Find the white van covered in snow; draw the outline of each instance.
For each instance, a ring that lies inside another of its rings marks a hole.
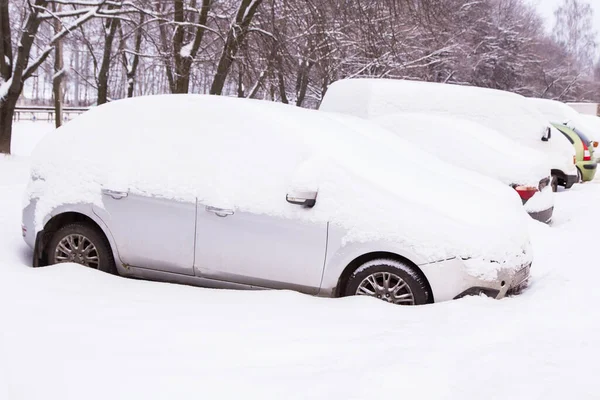
[[[596,124],[594,124],[590,118],[581,114],[567,104],[555,100],[536,98],[528,98],[528,101],[536,107],[551,123],[564,124],[572,129],[576,129],[581,131],[589,138],[593,141],[600,141],[600,130]]]
[[[497,132],[482,125],[465,119],[424,113],[397,113],[376,117],[372,121],[449,163],[486,175],[514,188],[521,198],[525,208],[532,217],[542,222],[550,222],[553,213],[554,197],[550,183],[550,164],[543,153],[526,146],[521,146],[513,140]]]
[[[507,136],[520,144],[541,151],[545,154],[552,169],[552,174],[557,180],[558,184],[570,188],[577,180],[577,172],[574,161],[574,150],[572,146],[526,98],[517,94],[492,89],[426,82],[386,79],[348,79],[335,82],[329,87],[321,103],[320,110],[345,113],[364,118],[371,119],[400,112],[424,112],[431,115],[453,116],[463,118],[483,125]]]

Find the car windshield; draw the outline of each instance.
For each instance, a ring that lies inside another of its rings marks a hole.
[[[590,143],[591,143],[591,141],[580,129],[574,128],[573,130],[586,145]]]

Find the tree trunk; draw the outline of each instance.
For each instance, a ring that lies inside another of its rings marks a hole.
[[[54,68],[53,87],[53,93],[55,113],[55,127],[58,128],[61,126],[63,118],[63,93],[62,89],[63,71],[62,39],[56,43],[55,50]],[[56,35],[61,29],[61,25],[60,20],[56,19],[54,22],[54,30]],[[55,12],[60,11],[60,6],[53,6]]]
[[[17,100],[19,96],[18,93],[16,96],[8,94],[0,104],[0,154],[10,154],[12,130],[12,122],[16,105]]]
[[[262,0],[242,0],[234,22],[230,26],[224,46],[218,63],[217,68],[209,94],[217,95],[221,95],[228,75],[236,55],[247,35],[249,26],[259,5],[261,4]]]
[[[173,54],[175,73],[173,77],[172,93],[189,93],[190,78],[193,61],[197,54],[203,39],[205,31],[204,27],[207,23],[212,0],[203,0],[197,24],[198,26],[193,37],[193,41],[184,45],[185,30],[184,26],[177,26],[173,35]],[[179,23],[185,22],[185,17],[184,2],[181,0],[174,0],[174,20]],[[181,52],[185,45],[187,51]]]
[[[80,77],[79,73],[81,72],[80,63],[80,58],[79,49],[74,49],[73,54],[73,62],[74,68],[78,73],[75,74],[73,83],[73,105],[78,108],[79,105]]]
[[[117,19],[110,19],[106,22],[108,31],[105,35],[105,43],[101,65],[98,76],[98,88],[97,103],[98,105],[106,103],[108,100],[108,77],[110,68],[110,64],[112,52],[112,46],[120,21]]]
[[[139,23],[135,38],[133,59],[131,66],[129,66],[126,54],[123,51],[123,58],[127,69],[126,73],[127,79],[127,97],[129,98],[133,97],[135,85],[136,77],[136,73],[140,58],[139,54],[141,47],[142,38],[142,34],[143,30],[141,28],[144,22],[144,14],[141,14]]]

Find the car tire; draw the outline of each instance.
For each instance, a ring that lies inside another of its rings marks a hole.
[[[49,264],[55,264],[67,262],[72,262],[105,272],[113,274],[117,274],[113,255],[108,242],[104,235],[95,228],[85,223],[73,223],[64,226],[56,231],[49,242],[47,248],[47,252]]]
[[[580,168],[578,166],[577,169],[577,183],[582,183],[583,181],[583,174]]]
[[[551,181],[551,187],[553,192],[557,192],[558,190],[558,178],[556,176],[552,176]]]
[[[425,278],[416,268],[407,263],[389,259],[376,259],[363,264],[356,269],[349,278],[346,285],[344,295],[346,296],[357,295],[366,295],[399,305],[419,305],[428,303],[429,299],[429,288]]]

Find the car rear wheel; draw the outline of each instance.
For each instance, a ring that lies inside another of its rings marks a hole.
[[[376,298],[391,303],[399,305],[412,305],[427,304],[429,297],[429,293],[428,286],[424,278],[410,265],[395,260],[387,259],[377,259],[366,263],[360,266],[349,278],[346,286],[345,295],[364,295]]]
[[[582,183],[583,181],[583,176],[582,172],[578,166],[577,169],[577,183]]]
[[[47,248],[48,260],[50,264],[55,264],[69,262],[76,263],[94,269],[110,273],[116,273],[114,259],[108,243],[104,235],[95,228],[85,223],[72,223],[61,228],[53,234]]]

